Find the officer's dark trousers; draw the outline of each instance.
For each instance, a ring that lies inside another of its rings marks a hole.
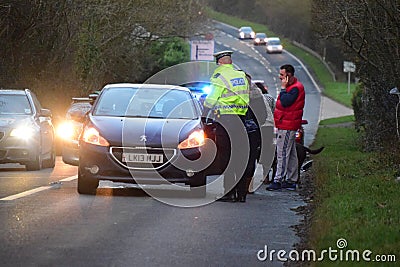
[[[241,193],[246,187],[245,177],[244,176],[248,161],[250,150],[247,134],[244,125],[244,116],[232,115],[221,115],[217,120],[218,124],[216,129],[217,145],[218,150],[223,153],[223,165],[226,166],[224,173],[224,193],[227,194],[235,193],[236,190]],[[235,188],[236,185],[242,189]],[[240,181],[244,180],[244,182]]]

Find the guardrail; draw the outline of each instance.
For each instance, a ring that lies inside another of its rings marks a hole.
[[[318,53],[304,45],[295,41],[292,41],[292,44],[308,52],[319,59],[325,66],[330,73],[334,82],[336,82],[336,76],[335,74],[330,67],[322,57]]]

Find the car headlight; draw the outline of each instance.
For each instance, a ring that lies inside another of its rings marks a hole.
[[[240,32],[240,37],[243,38],[244,37],[244,33],[242,32]]]
[[[98,130],[93,127],[86,127],[84,130],[83,137],[82,139],[84,142],[100,146],[109,146],[109,142],[99,134]]]
[[[255,36],[255,32],[251,32],[251,37],[254,38]]]
[[[74,124],[70,121],[65,121],[57,127],[57,136],[58,136],[64,140],[71,140],[74,136],[75,132],[75,128]]]
[[[199,147],[203,145],[204,145],[205,139],[203,130],[198,130],[191,133],[188,138],[181,142],[178,146],[179,149],[186,149]]]
[[[15,137],[21,139],[27,140],[33,137],[35,133],[36,128],[32,125],[22,125],[15,128],[13,129],[10,134],[11,137]]]
[[[278,47],[279,50],[282,50],[283,48],[282,44],[281,46],[280,44]]]
[[[261,39],[257,38],[256,37],[255,42],[259,43],[257,42],[260,42],[260,40]]]

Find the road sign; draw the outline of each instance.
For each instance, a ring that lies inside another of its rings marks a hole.
[[[348,73],[348,94],[350,94],[350,76],[351,72],[355,72],[356,67],[354,63],[349,61],[344,61],[343,64],[343,71]]]
[[[210,61],[214,60],[213,54],[214,52],[214,40],[194,40],[192,41],[191,42],[191,60],[194,61]]]
[[[349,61],[344,61],[343,64],[343,71],[346,72],[355,72],[356,67],[354,63]]]

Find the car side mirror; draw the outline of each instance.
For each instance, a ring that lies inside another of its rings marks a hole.
[[[42,109],[44,108],[40,109],[40,113],[39,116],[44,117],[52,117],[52,112],[48,109]]]
[[[83,123],[85,119],[87,112],[82,112],[81,110],[78,110],[70,112],[70,118],[75,121],[78,122]]]

